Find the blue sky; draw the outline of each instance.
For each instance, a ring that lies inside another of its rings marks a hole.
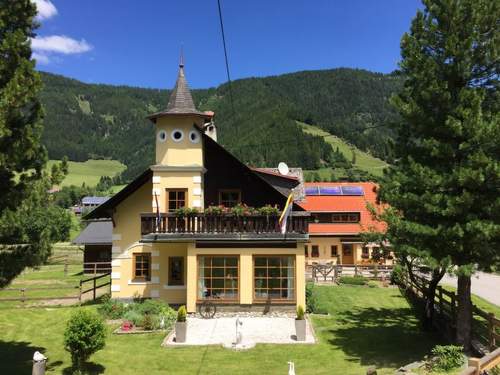
[[[33,46],[39,69],[75,78],[85,82],[114,84],[161,88],[171,88],[175,81],[180,48],[183,44],[188,81],[192,87],[201,88],[215,86],[226,81],[226,75],[216,0],[184,0],[180,1],[140,0],[87,0],[83,1],[65,0],[32,0],[39,5],[39,18],[41,25]],[[221,0],[232,79],[256,76],[266,76],[298,71],[344,67],[360,68],[380,72],[390,72],[396,68],[400,57],[399,45],[402,34],[409,29],[410,23],[421,3],[415,0],[255,0],[249,1]]]

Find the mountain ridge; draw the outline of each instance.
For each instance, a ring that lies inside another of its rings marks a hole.
[[[363,131],[367,126],[388,124],[396,118],[394,111],[388,106],[388,98],[402,85],[402,78],[394,74],[373,73],[362,69],[337,68],[317,71],[309,70],[281,75],[255,78],[251,77],[233,81],[231,86],[234,102],[234,113],[227,83],[213,88],[191,90],[195,103],[200,110],[213,110],[216,114],[215,120],[219,130],[219,141],[244,162],[257,166],[274,165],[283,160],[292,165],[312,169],[328,166],[335,158],[329,144],[320,137],[302,132],[296,121],[313,124],[346,140],[350,143],[383,159],[390,160],[387,144],[392,135],[388,129],[375,129],[371,131]],[[113,158],[128,166],[123,175],[125,180],[130,180],[153,162],[154,127],[146,119],[147,115],[167,106],[170,90],[119,85],[91,84],[51,73],[41,72],[44,87],[40,97],[46,110],[45,127],[42,139],[48,150],[50,158],[57,159],[68,156],[70,160],[81,161],[92,159]],[[277,141],[285,138],[293,141],[282,148]]]

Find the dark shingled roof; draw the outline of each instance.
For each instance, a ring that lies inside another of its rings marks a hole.
[[[73,242],[74,244],[89,245],[112,245],[112,221],[91,221],[83,231],[79,235]]]
[[[166,109],[148,116],[148,118],[154,120],[155,118],[167,115],[199,115],[207,118],[207,114],[196,109],[184,72],[184,64],[181,62],[175,87],[172,92]]]

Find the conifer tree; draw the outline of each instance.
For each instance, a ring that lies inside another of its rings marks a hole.
[[[39,265],[46,261],[51,251],[51,243],[68,239],[71,226],[71,217],[67,211],[53,205],[47,192],[53,184],[59,184],[67,173],[67,160],[54,166],[50,174],[44,171],[46,160],[46,151],[40,143],[42,110],[38,97],[41,86],[40,78],[34,67],[34,62],[31,58],[30,40],[34,36],[36,8],[32,0],[0,0],[0,287],[5,286],[26,267]]]
[[[410,32],[403,36],[401,44],[402,58],[401,67],[406,80],[403,90],[393,101],[403,120],[397,128],[398,135],[395,146],[395,164],[389,171],[379,193],[379,198],[392,206],[399,217],[388,223],[396,245],[424,255],[424,259],[433,259],[435,268],[448,258],[455,267],[458,277],[457,341],[468,351],[471,341],[472,306],[470,295],[470,277],[475,268],[489,270],[500,265],[499,241],[500,237],[500,100],[498,90],[500,71],[499,47],[500,43],[500,2],[486,0],[424,0],[424,10],[418,12],[412,23]]]
[[[0,214],[4,209],[16,207],[25,196],[31,183],[39,179],[46,161],[46,153],[44,147],[40,144],[42,109],[38,96],[41,86],[41,81],[39,75],[34,68],[35,63],[31,58],[31,38],[34,37],[36,6],[31,0],[22,0],[16,1],[0,0],[0,151]]]

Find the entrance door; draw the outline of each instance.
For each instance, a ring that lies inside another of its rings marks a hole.
[[[342,264],[350,265],[354,264],[353,249],[353,244],[342,244]]]

